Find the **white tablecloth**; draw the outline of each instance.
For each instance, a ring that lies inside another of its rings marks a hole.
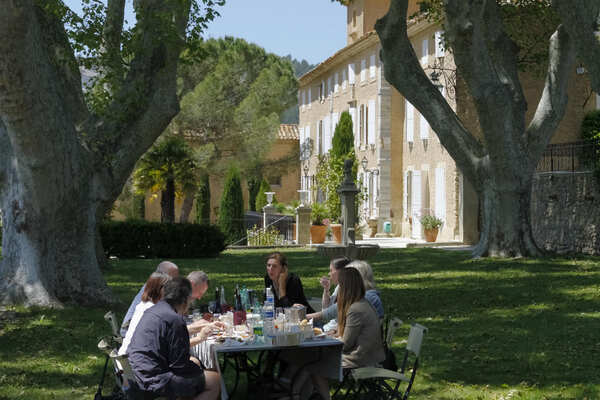
[[[304,367],[311,373],[332,379],[342,381],[342,369],[341,364],[343,343],[336,339],[328,338],[305,341],[297,346],[276,346],[263,344],[243,343],[229,341],[222,344],[210,339],[196,346],[192,353],[197,355],[207,369],[215,369],[221,374],[220,366],[217,361],[219,354],[229,354],[256,351],[282,350],[279,355],[281,359],[298,366]],[[223,375],[221,375],[221,400],[229,399]]]

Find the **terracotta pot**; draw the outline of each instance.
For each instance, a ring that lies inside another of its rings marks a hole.
[[[342,242],[342,225],[340,224],[332,224],[330,225],[333,237],[336,243],[341,244]]]
[[[377,233],[378,221],[377,219],[369,219],[368,222],[368,226],[370,229],[369,237],[373,238],[374,237],[375,237]]]
[[[426,242],[435,242],[437,238],[438,233],[438,229],[436,228],[434,229],[426,229],[424,230],[425,238]]]
[[[313,244],[324,243],[327,229],[328,228],[324,225],[312,225],[310,231],[311,237],[311,241]]]

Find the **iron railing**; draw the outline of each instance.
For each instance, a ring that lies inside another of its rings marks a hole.
[[[294,235],[293,225],[296,221],[294,216],[278,214],[269,214],[267,228],[272,227],[279,231],[278,245],[293,244],[293,233]],[[263,220],[263,212],[246,211],[244,217],[244,226],[247,232],[255,227],[262,228],[264,223]],[[246,244],[248,237],[244,236],[232,244],[235,245]]]
[[[575,142],[555,144],[549,144],[543,154],[536,168],[536,172],[578,172],[591,171],[593,168],[596,149],[596,144],[588,141]]]

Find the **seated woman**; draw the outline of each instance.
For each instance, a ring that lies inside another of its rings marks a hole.
[[[128,347],[135,332],[137,326],[144,312],[163,298],[163,286],[171,277],[165,273],[159,272],[153,272],[145,284],[140,303],[136,307],[128,329],[123,341],[122,346],[119,348],[118,355],[126,355]]]
[[[360,260],[356,260],[347,265],[348,269],[350,267],[358,270],[362,278],[365,289],[365,298],[373,307],[376,311],[379,318],[383,320],[384,314],[384,310],[382,302],[380,296],[379,292],[376,288],[373,271],[370,265],[365,261]]]
[[[379,319],[375,310],[365,297],[365,289],[362,277],[356,268],[348,268],[341,269],[338,276],[339,286],[337,301],[338,313],[338,338],[343,341],[342,358],[342,366],[345,370],[349,369],[379,365],[385,358]],[[329,388],[326,378],[312,375],[312,379],[320,395],[325,399],[329,399]]]
[[[314,319],[315,321],[326,322],[337,319],[337,305],[336,303],[339,286],[338,285],[338,272],[352,262],[348,257],[340,257],[332,260],[329,267],[329,278],[323,276],[320,280],[320,283],[323,288],[322,305],[322,310],[318,312],[307,314],[307,319]],[[331,284],[337,285],[330,296],[329,292]]]
[[[297,303],[307,307],[307,313],[313,313],[314,311],[306,299],[300,279],[295,273],[289,273],[286,257],[281,252],[274,252],[267,257],[266,264],[265,287],[272,287],[274,293],[275,307],[290,307]]]

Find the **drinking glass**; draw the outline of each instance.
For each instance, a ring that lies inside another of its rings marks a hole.
[[[216,306],[216,301],[210,301],[208,305],[208,311],[212,314],[214,314]]]

